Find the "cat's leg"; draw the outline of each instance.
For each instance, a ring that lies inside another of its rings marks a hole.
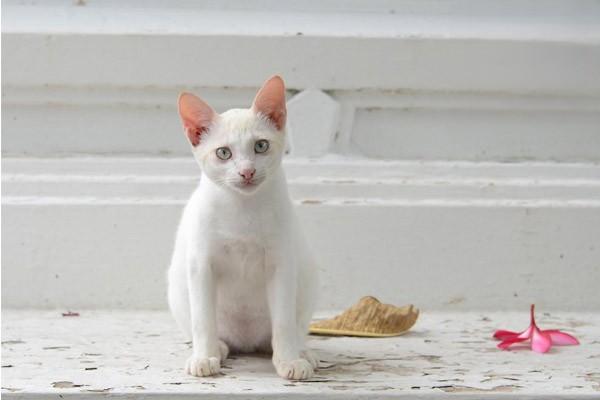
[[[168,271],[168,301],[170,310],[177,324],[182,331],[187,341],[192,341],[190,306],[187,280],[187,275],[185,265],[172,264]]]
[[[318,289],[318,270],[307,246],[298,246],[297,249],[302,251],[299,255],[298,259],[303,260],[297,275],[297,319],[298,343],[301,357],[305,359],[311,364],[314,369],[318,369],[318,357],[315,352],[307,348],[306,343],[310,324],[316,304]]]
[[[299,320],[298,325],[298,346],[300,350],[300,356],[311,364],[314,371],[318,368],[319,361],[317,356],[315,352],[311,350],[306,347],[307,334],[308,330],[308,323],[304,323],[304,320]]]
[[[196,376],[209,376],[219,373],[222,355],[217,335],[216,314],[216,283],[210,260],[204,256],[190,263],[188,267],[188,279],[191,319],[191,325],[193,348],[193,352],[187,361],[185,369],[187,373]]]
[[[313,351],[309,350],[306,346],[306,342],[309,328],[310,321],[312,317],[312,311],[313,299],[307,299],[305,296],[309,293],[306,293],[307,287],[299,287],[298,288],[297,323],[297,341],[300,352],[300,356],[309,362],[315,370],[318,366],[318,359]]]
[[[304,325],[303,321],[299,321],[298,324],[299,328],[297,338],[298,347],[300,350],[300,356],[311,364],[314,371],[318,368],[319,360],[317,355],[314,351],[307,348],[306,344],[308,328],[308,324]]]
[[[183,332],[187,341],[192,341],[191,316],[190,309],[189,292],[187,286],[187,275],[184,267],[173,266],[169,269],[168,278],[168,301],[171,312],[177,324]],[[229,354],[229,347],[224,341],[219,339],[218,343],[221,362],[222,364]]]
[[[170,310],[177,324],[184,334],[187,341],[192,341],[189,294],[188,287],[186,248],[186,242],[180,227],[175,244],[170,266],[167,273],[168,291],[168,302]]]
[[[310,362],[300,356],[300,350],[298,346],[298,339],[296,305],[296,277],[291,265],[285,263],[283,259],[279,262],[275,262],[271,278],[267,284],[268,300],[272,324],[273,363],[278,374],[284,378],[297,380],[312,378],[314,371]]]

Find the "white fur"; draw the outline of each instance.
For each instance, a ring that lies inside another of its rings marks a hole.
[[[317,271],[315,263],[303,236],[289,196],[281,161],[285,143],[285,129],[279,131],[265,118],[250,109],[234,109],[217,116],[208,132],[202,134],[200,144],[192,149],[202,171],[199,185],[186,206],[178,229],[172,261],[168,274],[168,299],[173,316],[182,330],[193,343],[193,352],[186,364],[187,372],[198,377],[216,374],[229,350],[237,352],[273,351],[273,362],[279,375],[289,379],[305,379],[312,376],[317,360],[305,349],[305,339],[312,314],[317,290]],[[250,187],[244,185],[238,172],[245,168],[256,168],[255,179],[257,184]],[[270,149],[264,154],[254,154],[254,143],[260,138],[270,141]],[[225,162],[216,157],[215,150],[224,146],[230,147],[233,157]]]

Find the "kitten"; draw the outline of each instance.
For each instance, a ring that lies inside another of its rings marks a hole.
[[[207,376],[217,374],[229,351],[241,352],[272,351],[274,368],[281,377],[289,379],[306,379],[311,377],[318,362],[304,344],[315,302],[317,287],[317,268],[301,230],[289,196],[281,161],[285,146],[286,120],[285,87],[281,78],[275,75],[265,83],[256,96],[251,109],[232,109],[219,115],[204,101],[189,93],[181,94],[178,101],[180,116],[194,156],[202,171],[199,185],[186,206],[178,229],[172,261],[168,273],[168,298],[171,311],[178,325],[193,343],[193,351],[184,368],[193,376]]]

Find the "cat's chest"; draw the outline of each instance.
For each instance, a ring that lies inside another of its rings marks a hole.
[[[238,210],[231,208],[210,219],[213,228],[209,230],[214,233],[214,239],[226,243],[231,247],[244,251],[255,243],[271,243],[279,237],[287,230],[286,220],[280,213],[275,210],[262,209],[242,210]]]
[[[215,258],[217,270],[220,276],[232,276],[242,278],[247,278],[255,276],[264,270],[265,261],[267,256],[267,249],[265,245],[253,239],[245,238],[247,239],[230,239],[218,241],[215,244],[216,253]]]

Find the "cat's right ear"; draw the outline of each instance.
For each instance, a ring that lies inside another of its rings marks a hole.
[[[207,132],[214,120],[217,114],[208,104],[193,94],[183,92],[179,95],[178,102],[178,109],[184,128],[184,130],[190,142],[193,146],[197,146],[200,143],[201,135]]]

